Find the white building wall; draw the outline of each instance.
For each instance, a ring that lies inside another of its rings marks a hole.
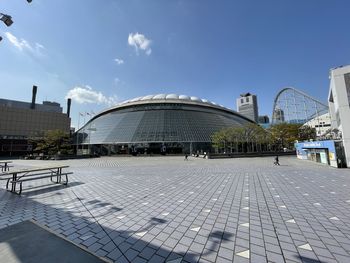
[[[329,113],[326,113],[311,120],[305,123],[303,126],[308,126],[312,128],[315,128],[316,132],[316,136],[318,137],[322,136],[328,132],[331,127],[331,117]]]
[[[350,73],[350,66],[346,66],[337,68],[330,71],[330,84],[329,103],[330,111],[332,119],[332,125],[340,130],[342,134],[343,143],[346,157],[347,161],[347,166],[350,167],[350,104],[349,100],[350,86],[347,91],[345,80],[345,74]]]

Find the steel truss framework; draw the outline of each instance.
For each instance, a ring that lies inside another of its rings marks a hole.
[[[301,91],[291,87],[287,87],[278,92],[275,98],[273,107],[272,118],[272,124],[276,124],[284,122],[289,123],[298,123],[303,124],[310,120],[320,116],[328,112],[329,110],[327,105],[316,99]]]

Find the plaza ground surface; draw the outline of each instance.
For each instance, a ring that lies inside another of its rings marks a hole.
[[[5,181],[0,181],[0,229],[25,220],[32,219],[102,257],[118,262],[329,262],[350,262],[350,170],[333,168],[290,157],[280,157],[281,166],[273,166],[273,158],[253,158],[210,160],[190,158],[187,162],[181,157],[104,157],[104,158],[58,161],[14,160],[14,169],[62,164],[68,164],[73,172],[68,187],[52,184],[47,180],[26,182],[21,196],[5,191]]]

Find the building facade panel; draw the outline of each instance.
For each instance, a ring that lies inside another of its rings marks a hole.
[[[67,114],[63,113],[63,110],[59,103],[46,101],[41,104],[35,103],[36,97],[37,87],[33,85],[33,94],[31,103],[4,99],[0,99],[0,154],[3,155],[22,154],[26,152],[31,152],[32,148],[31,149],[30,139],[34,137],[42,137],[46,131],[53,130],[61,130],[67,133],[70,133],[70,118],[68,113],[70,109],[70,98],[68,101]]]
[[[348,167],[350,167],[350,108],[349,91],[350,87],[349,84],[350,66],[345,66],[330,70],[330,84],[329,99],[328,97],[330,111],[332,122],[332,128],[339,131],[340,136],[342,140]]]
[[[1,115],[0,116],[0,120],[1,124],[0,129],[0,135],[9,135],[34,136],[42,134],[45,131],[50,130],[59,129],[65,132],[69,133],[70,127],[70,119],[65,114],[52,112],[42,112],[38,111],[19,108],[10,108],[5,106],[0,106]]]

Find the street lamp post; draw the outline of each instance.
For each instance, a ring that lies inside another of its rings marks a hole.
[[[79,141],[79,126],[80,118],[80,114],[79,112],[78,121],[78,125],[76,135],[77,139],[76,140],[76,155],[78,155]]]
[[[0,13],[1,18],[0,19],[0,20],[4,22],[4,24],[8,27],[12,25],[13,23],[12,17],[9,15],[5,15],[7,14]]]
[[[4,24],[8,27],[12,25],[13,23],[12,17],[10,15],[4,14],[0,12],[0,20],[4,22]],[[25,0],[29,3],[30,3],[33,1],[31,0]],[[0,43],[2,39],[2,38],[0,35]]]

